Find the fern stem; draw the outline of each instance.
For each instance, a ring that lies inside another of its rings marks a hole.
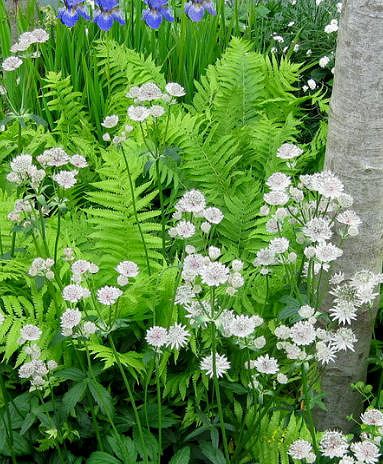
[[[214,390],[216,398],[221,431],[225,457],[227,463],[230,464],[230,458],[228,449],[228,445],[225,426],[224,419],[222,404],[219,385],[216,368],[216,356],[217,352],[216,347],[217,345],[216,328],[214,321],[215,303],[215,291],[213,287],[211,294],[211,316],[213,320],[211,323],[212,352],[213,376],[213,380]]]
[[[162,250],[163,256],[166,262],[166,254],[165,233],[165,219],[166,221],[165,215],[164,200],[162,184],[160,175],[159,162],[159,158],[157,158],[155,162],[155,166],[156,172],[157,182],[159,193],[160,202],[161,216],[161,221],[162,243]]]
[[[144,235],[142,229],[141,224],[138,217],[136,204],[134,187],[130,169],[129,165],[124,148],[122,146],[121,149],[125,164],[128,175],[129,183],[131,194],[133,211],[135,219],[139,232],[143,246],[144,250],[147,267],[148,273],[150,277],[151,274],[151,270],[148,253],[147,247]]]
[[[132,390],[130,386],[124,370],[119,358],[119,356],[114,343],[112,336],[108,334],[108,339],[113,352],[113,354],[120,372],[126,389],[132,406],[139,434],[142,448],[144,461],[146,464],[148,463],[148,459],[146,451],[146,446],[144,438],[143,433],[141,422],[139,416],[138,411]]]
[[[7,426],[5,422],[5,418],[3,417],[4,426],[9,443],[9,447],[12,461],[12,464],[17,464],[16,456],[15,455],[13,435],[12,424],[11,417],[9,409],[8,392],[7,392],[2,372],[0,375],[0,384],[3,398],[5,402],[5,409],[7,424]]]

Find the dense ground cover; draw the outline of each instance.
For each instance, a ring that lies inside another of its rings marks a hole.
[[[117,3],[98,0],[95,11],[83,2],[66,2],[58,14],[52,7],[40,8],[32,1],[17,13],[17,34],[5,5],[1,3],[0,44],[3,59],[1,85],[0,309],[1,383],[0,459],[4,462],[100,463],[276,463],[301,462],[378,463],[382,430],[380,358],[379,343],[375,340],[371,360],[371,385],[354,385],[366,399],[367,412],[355,420],[355,436],[315,429],[313,410],[322,407],[321,370],[335,360],[339,352],[353,349],[356,337],[348,325],[371,306],[383,277],[361,269],[349,280],[334,265],[348,237],[357,235],[361,222],[341,181],[328,171],[318,174],[323,164],[328,104],[332,82],[337,24],[341,6],[329,0],[203,2],[173,3],[135,0],[117,10]],[[321,312],[321,301],[328,291],[336,298],[329,313]]]

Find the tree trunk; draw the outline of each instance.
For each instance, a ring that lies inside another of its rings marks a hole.
[[[340,268],[349,276],[361,269],[368,269],[377,273],[382,270],[383,236],[383,4],[382,0],[345,0],[338,38],[334,83],[329,116],[329,129],[326,153],[326,168],[332,171],[341,178],[345,185],[345,190],[353,196],[355,210],[363,220],[359,236],[348,240],[344,249],[344,255],[339,262]],[[366,380],[367,366],[373,326],[376,314],[376,307],[371,312],[360,314],[352,327],[359,340],[354,352],[339,353],[337,361],[326,368],[322,378],[322,388],[325,394],[326,412],[320,410],[316,414],[316,421],[319,430],[338,427],[346,431],[350,431],[354,424],[346,419],[347,415],[353,414],[354,418],[358,418],[362,407],[362,397],[350,388],[351,383]]]

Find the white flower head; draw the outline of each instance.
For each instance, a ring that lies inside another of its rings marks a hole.
[[[14,71],[20,67],[23,62],[21,58],[14,56],[12,56],[5,59],[2,64],[2,68],[4,72]]]
[[[267,353],[266,355],[260,356],[254,361],[254,366],[257,371],[264,374],[276,374],[279,370],[278,361],[274,357],[270,357]]]
[[[168,333],[165,327],[155,326],[147,330],[145,338],[148,344],[157,349],[162,347],[167,343],[168,337]]]
[[[379,462],[379,458],[381,455],[379,451],[379,447],[373,442],[368,440],[358,442],[351,444],[351,449],[355,456],[358,462],[366,464],[374,464]]]
[[[119,117],[116,115],[108,115],[110,116],[106,116],[101,124],[103,127],[108,129],[113,128],[117,125],[119,121]]]
[[[299,157],[303,152],[304,151],[295,145],[290,143],[285,143],[278,149],[277,154],[276,156],[281,159],[288,160],[290,160]]]
[[[75,185],[77,181],[76,176],[79,172],[76,170],[69,171],[65,170],[62,170],[52,176],[53,180],[56,181],[59,186],[65,189],[67,189],[71,188]]]
[[[318,260],[322,263],[329,263],[339,258],[343,253],[343,251],[334,245],[330,243],[321,243],[317,245],[316,250],[316,256]]]
[[[186,94],[185,90],[180,84],[171,82],[169,83],[167,83],[165,87],[166,92],[171,96],[176,97],[181,97],[185,95]]]
[[[151,114],[150,109],[146,107],[142,106],[136,106],[130,105],[127,112],[129,117],[132,121],[138,122],[142,122],[146,120]]]
[[[299,440],[296,440],[290,445],[288,453],[293,459],[297,459],[302,460],[306,459],[311,455],[313,451],[312,446],[308,441],[301,439],[297,439]]]
[[[207,207],[203,212],[203,216],[209,223],[214,224],[218,224],[223,220],[224,216],[222,212],[219,208],[213,207]]]
[[[383,412],[377,409],[369,409],[362,413],[361,415],[361,419],[364,424],[378,427],[382,427],[383,425]]]
[[[283,191],[287,189],[290,185],[291,181],[290,177],[285,174],[281,172],[277,172],[273,174],[267,179],[266,184],[271,190],[278,190]]]
[[[111,286],[104,286],[97,291],[97,298],[100,303],[106,305],[110,306],[114,304],[122,294],[123,293],[119,288]]]
[[[20,332],[21,343],[25,343],[27,341],[35,341],[40,339],[42,332],[37,326],[30,324],[25,324],[27,325],[23,326]]]
[[[344,456],[347,452],[348,448],[348,443],[347,439],[341,432],[335,431],[325,431],[320,441],[320,449],[323,455],[330,458],[340,457]]]
[[[211,262],[202,268],[201,273],[202,282],[209,286],[218,286],[224,284],[228,281],[229,275],[229,269],[221,263],[217,262]]]
[[[214,378],[214,374],[219,378],[223,376],[230,368],[230,363],[225,355],[221,355],[216,352],[215,361],[215,373],[214,370],[213,353],[203,358],[200,365],[202,371],[204,371],[210,378]]]
[[[131,261],[122,261],[117,265],[116,270],[120,275],[127,277],[136,277],[139,273],[139,269],[137,264]]]
[[[81,299],[86,298],[90,296],[90,291],[87,289],[77,284],[71,284],[65,287],[64,288],[62,293],[65,301],[68,301],[72,303],[76,303],[80,301]]]
[[[178,350],[186,346],[190,335],[185,326],[176,322],[175,324],[169,327],[167,337],[166,345],[172,349],[176,349]]]

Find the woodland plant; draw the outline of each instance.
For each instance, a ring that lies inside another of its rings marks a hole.
[[[316,82],[308,84],[312,92],[298,92],[303,67],[274,52],[269,58],[254,51],[253,43],[234,38],[219,60],[198,76],[192,96],[175,78],[166,78],[154,61],[105,36],[88,49],[95,60],[89,68],[83,56],[84,92],[73,61],[68,65],[52,56],[47,32],[37,29],[20,36],[2,65],[7,116],[0,137],[5,162],[0,201],[0,349],[2,356],[0,379],[0,453],[9,462],[112,463],[277,463],[300,462],[372,464],[379,463],[383,422],[380,397],[365,396],[368,407],[361,417],[361,430],[347,437],[339,430],[315,430],[312,409],[323,406],[319,381],[323,366],[331,365],[340,353],[355,349],[356,337],[350,325],[359,317],[367,317],[383,277],[366,269],[337,269],[345,240],[358,234],[363,225],[340,179],[329,171],[319,171],[326,130],[324,122],[309,138],[305,130],[307,104],[327,108]],[[38,93],[43,104],[35,116],[27,105],[26,66],[34,69],[29,47],[39,47]],[[146,2],[144,20],[152,27],[166,28],[173,17],[167,3]],[[60,18],[70,23],[74,37],[86,14],[83,2],[66,2]],[[94,21],[105,30],[120,18],[116,3],[98,2]],[[186,3],[186,14],[193,20],[216,21],[212,3],[194,1]],[[323,302],[330,294],[334,301],[330,309],[323,311]],[[217,13],[222,25],[227,19],[218,4]],[[240,26],[240,7],[232,20]],[[328,22],[330,35],[337,24]],[[271,42],[282,43],[275,33]],[[357,386],[364,395],[368,387]]]

